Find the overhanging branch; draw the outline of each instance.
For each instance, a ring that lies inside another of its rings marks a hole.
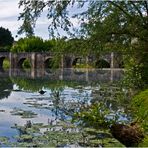
[[[126,15],[130,18],[132,18],[132,16],[125,10],[119,5],[116,3],[112,1],[107,1],[110,3],[114,6],[118,8],[120,10]]]

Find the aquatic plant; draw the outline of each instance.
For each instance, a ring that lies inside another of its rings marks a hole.
[[[13,111],[9,112],[13,115],[17,115],[22,117],[23,118],[35,118],[33,117],[37,116],[37,114],[31,111],[28,111],[17,108],[14,108]]]

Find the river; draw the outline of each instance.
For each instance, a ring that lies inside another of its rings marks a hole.
[[[94,139],[99,141],[96,141],[91,142],[89,133],[84,136],[84,130],[89,130],[79,125],[80,121],[71,122],[75,113],[80,111],[82,107],[83,107],[100,102],[110,111],[109,116],[107,116],[108,121],[116,117],[119,122],[128,122],[132,119],[128,110],[127,105],[129,102],[129,94],[127,89],[120,84],[120,79],[121,81],[124,75],[123,70],[109,69],[99,70],[101,69],[62,69],[25,71],[26,70],[12,70],[7,71],[1,71],[0,74],[0,146],[30,146],[28,147],[38,146],[103,146],[104,143],[108,143],[104,146],[121,146],[116,140],[109,136],[105,138],[110,141],[110,145],[108,141],[102,141],[102,136]],[[31,122],[31,127],[26,127],[30,124]]]

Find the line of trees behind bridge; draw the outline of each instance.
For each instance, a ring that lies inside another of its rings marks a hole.
[[[14,37],[13,39],[11,32],[9,30],[2,27],[0,27],[0,52],[12,52],[16,53],[23,52],[47,52],[51,51],[53,52],[70,53],[74,53],[82,55],[88,54],[89,49],[90,51],[88,44],[86,44],[87,42],[87,40],[75,38],[73,39],[68,39],[64,37],[63,38],[47,40],[43,40],[41,37],[33,36],[21,38],[17,41],[14,41]]]

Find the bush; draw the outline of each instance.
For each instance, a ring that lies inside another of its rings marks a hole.
[[[26,59],[23,63],[23,68],[27,69],[32,67],[31,66],[31,65],[28,59]]]
[[[52,46],[53,46],[51,42],[52,41],[45,41],[41,38],[40,37],[36,37],[32,36],[34,37],[28,37],[19,39],[15,46],[14,45],[11,49],[12,52],[43,52],[51,50]]]
[[[4,59],[3,64],[3,68],[5,69],[9,69],[10,67],[10,61],[8,59]]]
[[[126,56],[124,62],[125,60],[125,69],[126,69],[125,73],[124,84],[128,85],[130,88],[139,89],[144,89],[148,87],[148,54],[144,52],[143,54],[141,51],[141,54],[135,55],[133,53],[133,56],[131,55]]]
[[[132,105],[134,109],[135,119],[136,117],[138,121],[139,120],[143,128],[147,131],[148,131],[148,89],[145,89],[147,90],[141,92],[137,95],[134,97],[133,97],[132,101]]]

